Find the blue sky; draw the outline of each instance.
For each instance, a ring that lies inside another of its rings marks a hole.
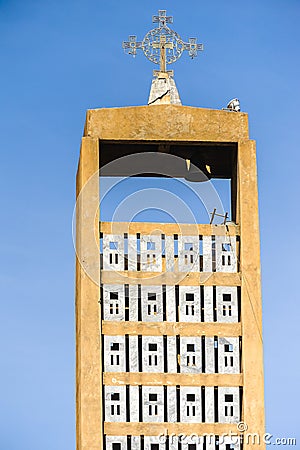
[[[1,84],[1,222],[1,307],[2,323],[0,328],[1,368],[0,448],[4,450],[67,450],[75,448],[74,379],[74,257],[71,228],[75,191],[75,175],[86,109],[90,108],[146,104],[153,67],[141,54],[135,59],[123,54],[121,42],[133,33],[141,39],[152,26],[150,17],[160,9],[167,9],[174,17],[174,28],[184,39],[196,35],[205,45],[205,51],[193,62],[185,54],[174,67],[176,81],[183,103],[187,105],[219,109],[232,97],[240,98],[242,110],[249,113],[251,138],[257,139],[262,253],[266,407],[267,431],[277,437],[299,437],[299,389],[300,367],[297,348],[299,340],[299,295],[297,290],[299,243],[298,232],[300,219],[299,204],[299,82],[300,0],[254,0],[250,2],[214,0],[204,1],[129,0],[125,2],[93,0],[0,0]]]

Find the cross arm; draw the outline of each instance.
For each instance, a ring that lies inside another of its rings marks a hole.
[[[159,23],[159,27],[163,27],[167,24],[165,23],[173,23],[173,17],[171,16],[167,16],[166,14],[166,10],[159,10],[157,15],[152,16],[152,19],[153,23]]]

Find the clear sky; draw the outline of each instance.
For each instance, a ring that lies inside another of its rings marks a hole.
[[[140,54],[135,60],[124,54],[120,44],[132,33],[141,38],[152,27],[151,18],[159,9],[167,9],[174,17],[174,28],[182,37],[197,36],[205,45],[205,51],[193,62],[185,54],[174,68],[177,85],[184,105],[220,109],[232,98],[239,97],[243,111],[249,112],[251,138],[257,139],[262,253],[266,407],[267,431],[277,437],[299,437],[299,315],[300,309],[297,282],[299,275],[299,109],[299,96],[300,0],[212,0],[208,1],[150,0],[105,1],[97,0],[0,0],[1,84],[1,222],[1,325],[0,329],[1,365],[0,450],[67,450],[75,448],[74,325],[74,254],[71,229],[75,192],[75,175],[86,109],[90,108],[146,104],[154,66]]]

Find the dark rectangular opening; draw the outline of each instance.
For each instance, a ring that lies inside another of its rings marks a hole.
[[[125,337],[125,368],[126,372],[129,372],[130,370],[130,363],[129,365],[130,360],[130,356],[129,351],[130,353],[129,346],[129,335],[126,334]]]
[[[167,337],[165,334],[163,337],[163,348],[164,366],[164,373],[167,373],[168,371],[168,354],[167,341]]]
[[[126,385],[126,422],[130,422],[130,386],[128,385]]]
[[[142,372],[143,370],[142,346],[142,336],[140,335],[138,335],[138,368],[139,372]]]
[[[138,285],[138,321],[142,321],[142,310],[141,293],[141,285]]]
[[[162,285],[162,293],[163,309],[163,321],[166,321],[167,320],[166,313],[166,285]]]
[[[129,285],[125,284],[125,321],[129,321]]]

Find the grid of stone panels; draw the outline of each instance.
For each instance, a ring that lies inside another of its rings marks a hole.
[[[240,374],[241,337],[197,336],[174,336],[129,335],[124,333],[119,335],[102,335],[103,373],[112,373],[116,376],[126,373],[181,374],[195,375],[204,373],[211,374]],[[241,388],[237,386],[201,386],[163,385],[156,386],[121,384],[104,385],[104,423],[126,423],[236,423],[240,422],[241,398]],[[102,319],[107,322],[147,322],[151,324],[164,322],[177,323],[199,323],[203,322],[232,323],[239,321],[238,286],[194,286],[144,285],[141,277],[138,284],[107,284],[102,284]],[[101,261],[103,271],[160,272],[238,272],[237,236],[201,236],[129,235],[125,234],[102,234]],[[106,449],[117,450],[138,449],[161,450],[168,448],[194,450],[205,448],[239,448],[239,442],[230,440],[219,442],[216,435],[214,442],[207,442],[205,438],[196,443],[187,437],[185,442],[168,438],[163,442],[156,436],[117,436],[105,435]]]

